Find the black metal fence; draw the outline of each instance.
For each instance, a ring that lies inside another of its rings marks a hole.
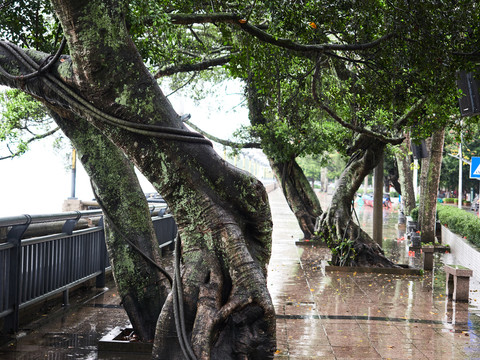
[[[97,287],[105,287],[105,273],[110,267],[106,248],[103,223],[101,219],[98,226],[74,231],[75,226],[79,219],[83,217],[101,216],[101,210],[74,212],[47,215],[23,216],[4,218],[0,218],[0,228],[8,226],[7,241],[0,244],[0,318],[4,318],[4,331],[9,333],[18,331],[19,319],[19,311],[23,308],[57,294],[63,293],[63,303],[68,305],[68,293],[69,289],[91,279],[96,278]],[[152,219],[160,248],[173,244],[176,234],[177,228],[172,215],[153,216]],[[22,239],[25,232],[31,224],[58,221],[65,220],[61,233]]]

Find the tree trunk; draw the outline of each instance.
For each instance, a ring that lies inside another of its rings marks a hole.
[[[397,266],[386,258],[380,246],[373,241],[371,237],[356,224],[352,210],[355,194],[365,178],[377,165],[385,148],[385,144],[376,139],[369,138],[365,135],[360,135],[354,147],[355,151],[351,156],[337,184],[330,206],[320,217],[319,226],[320,237],[324,240],[332,251],[332,264],[340,266],[367,266],[392,267]]]
[[[411,165],[412,163],[411,156],[409,153],[410,143],[410,139],[407,134],[405,141],[398,146],[398,151],[395,153],[398,165],[399,181],[401,185],[401,189],[402,207],[404,213],[407,217],[416,206],[415,201],[413,181],[413,177]]]
[[[268,159],[273,172],[277,180],[282,187],[285,198],[290,208],[295,215],[299,225],[304,235],[304,239],[315,239],[315,221],[322,212],[321,206],[317,196],[308,181],[303,171],[296,161],[294,155],[288,145],[277,139],[275,134],[271,132],[265,132],[260,135],[263,149]],[[263,97],[259,95],[254,83],[254,79],[248,79],[246,89],[249,111],[250,124],[254,127],[258,125],[267,128],[268,122],[263,113],[265,106],[265,101]],[[275,144],[279,147],[272,148],[271,144]]]
[[[280,185],[281,184],[284,195],[290,208],[296,217],[305,239],[311,240],[316,238],[314,233],[316,220],[322,213],[320,202],[315,192],[310,185],[301,168],[294,159],[287,162],[277,162],[269,157],[271,167]]]
[[[147,202],[131,163],[104,135],[85,120],[66,114],[69,118],[63,118],[52,112],[53,118],[77,149],[79,158],[91,180],[94,191],[105,215],[106,233],[106,242],[114,277],[122,303],[137,335],[144,342],[153,341],[158,317],[170,290],[170,285],[167,278],[138,252],[135,247],[158,264],[162,264],[157,241]]]
[[[428,193],[427,180],[430,172],[429,167],[430,160],[431,156],[431,151],[432,137],[425,139],[426,148],[428,149],[428,156],[420,159],[421,166],[420,171],[419,188],[420,186],[419,193],[419,199],[424,199],[428,198]],[[418,219],[418,223],[421,224],[423,220],[425,201],[420,200],[419,203]]]
[[[272,225],[266,190],[259,181],[222,160],[207,141],[188,131],[146,68],[127,31],[122,11],[125,4],[98,1],[80,2],[72,0],[54,0],[53,4],[67,38],[71,58],[63,57],[51,71],[71,85],[72,93],[55,82],[49,72],[27,82],[0,77],[0,81],[22,89],[68,111],[73,111],[91,122],[128,156],[167,201],[177,222],[182,238],[178,281],[183,289],[176,294],[183,295],[178,308],[174,304],[174,295],[170,293],[159,316],[153,354],[154,359],[184,359],[188,355],[181,349],[190,345],[197,359],[272,359],[275,348],[275,317],[274,308],[266,286],[266,266],[270,258]],[[10,52],[2,47],[0,61],[4,68],[23,73],[32,72],[29,68],[15,60]],[[47,55],[29,51],[39,65]],[[178,315],[183,310],[185,322]]]
[[[430,148],[428,161],[422,163],[422,167],[426,168],[424,181],[420,199],[419,218],[419,224],[421,232],[421,236],[422,242],[428,243],[435,242],[436,207],[439,182],[440,178],[441,166],[443,155],[445,128],[437,131],[432,135],[429,148]]]

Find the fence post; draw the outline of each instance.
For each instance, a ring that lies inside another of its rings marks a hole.
[[[29,215],[25,215],[27,219],[26,224],[12,226],[11,230],[7,233],[7,241],[13,245],[11,251],[9,273],[8,302],[8,306],[12,308],[13,312],[5,317],[4,326],[4,331],[7,333],[14,333],[18,331],[19,327],[19,309],[21,298],[21,269],[22,265],[21,248],[21,239],[31,222],[31,218]]]
[[[62,233],[64,233],[68,235],[72,235],[75,227],[81,217],[81,213],[80,211],[76,211],[78,216],[74,219],[70,219],[66,220],[62,228]],[[63,306],[69,306],[69,290],[68,288],[63,291]],[[69,241],[67,246],[68,250],[67,254],[70,254],[70,248]]]
[[[103,215],[99,222],[98,226],[102,228],[99,234],[100,239],[99,240],[99,265],[101,273],[96,278],[96,288],[104,288],[106,283],[106,277],[105,273],[107,254],[105,234],[104,220]]]

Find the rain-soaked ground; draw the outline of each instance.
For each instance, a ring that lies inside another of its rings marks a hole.
[[[295,241],[301,237],[300,230],[282,195],[281,190],[275,190],[270,196],[274,226],[272,256],[269,267],[268,284],[277,314],[277,346],[276,359],[338,359],[480,359],[480,334],[479,283],[477,278],[471,278],[469,303],[455,303],[445,297],[445,275],[442,269],[443,262],[455,263],[454,254],[435,255],[435,270],[422,276],[405,276],[381,274],[325,272],[320,264],[330,258],[328,250],[320,247],[295,246]],[[0,360],[20,359],[47,359],[52,360],[75,359],[148,359],[149,355],[98,352],[98,340],[116,326],[123,327],[129,323],[114,287],[111,283],[110,289],[94,290],[77,295],[69,308],[40,313],[37,320],[24,326],[16,339],[0,348]],[[384,248],[387,256],[399,263],[420,266],[420,254],[409,253],[407,243],[397,225],[398,211],[384,211]],[[372,207],[357,207],[356,211],[359,221],[366,230],[371,232]]]
[[[272,211],[274,220],[274,239],[272,259],[269,268],[268,284],[277,313],[277,359],[284,359],[447,359],[480,359],[480,336],[479,281],[471,278],[469,303],[454,303],[445,296],[445,275],[442,269],[444,262],[455,263],[452,254],[435,254],[435,269],[420,276],[358,273],[324,272],[320,262],[330,260],[329,250],[318,247],[296,247],[292,242],[301,236],[301,232],[294,227],[295,220],[284,203],[281,193],[277,191],[271,194]],[[421,266],[420,254],[410,252],[402,230],[398,228],[398,210],[384,210],[383,246],[388,257],[399,263]],[[357,206],[356,210],[359,222],[371,234],[373,208]]]

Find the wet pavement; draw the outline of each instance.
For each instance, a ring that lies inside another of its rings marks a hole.
[[[362,273],[325,272],[321,265],[331,257],[326,248],[306,246],[295,246],[292,242],[303,235],[294,225],[295,221],[279,191],[271,194],[272,211],[274,222],[274,238],[272,259],[269,266],[268,283],[277,314],[277,359],[434,359],[480,359],[480,308],[475,304],[480,303],[478,279],[471,279],[469,303],[454,303],[445,296],[445,275],[442,269],[443,262],[453,263],[451,254],[435,254],[435,270],[426,272],[423,276],[414,276]],[[421,266],[421,254],[410,252],[401,227],[397,225],[398,210],[384,210],[384,237],[383,246],[388,257],[400,263]],[[374,210],[369,207],[356,207],[358,220],[371,234],[371,219]]]
[[[269,267],[268,284],[277,314],[277,347],[276,360],[337,359],[480,359],[480,290],[478,278],[471,278],[469,303],[455,303],[445,297],[445,275],[442,269],[443,262],[454,263],[454,254],[435,254],[435,269],[420,276],[391,275],[387,274],[326,272],[322,266],[330,257],[329,251],[323,247],[296,246],[295,242],[302,234],[279,189],[270,194],[274,225],[272,255]],[[75,296],[70,307],[39,314],[36,321],[23,326],[16,339],[0,347],[0,360],[64,359],[148,359],[149,355],[98,352],[98,340],[117,326],[124,327],[128,325],[128,319],[120,304],[120,300],[113,284],[109,284],[110,289],[92,289]],[[397,224],[398,211],[390,210],[384,212],[384,248],[387,256],[399,263],[421,266],[421,254],[410,252],[402,230]],[[371,231],[372,208],[357,206],[356,217],[366,230]],[[321,198],[324,207],[327,199]]]

